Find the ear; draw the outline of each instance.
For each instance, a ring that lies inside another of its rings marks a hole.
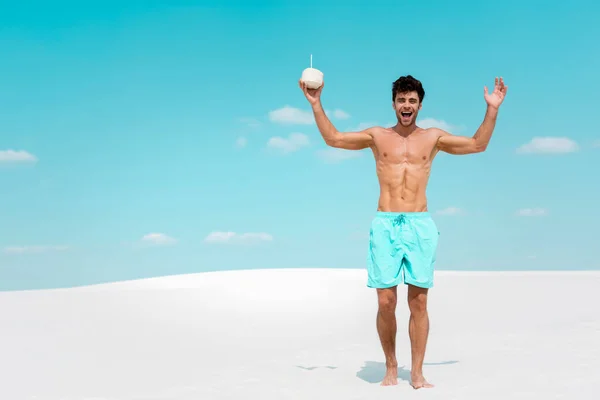
[[[422,103],[419,103],[419,111],[420,111],[422,107]]]

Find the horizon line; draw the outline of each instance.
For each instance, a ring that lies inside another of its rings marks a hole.
[[[280,268],[258,268],[219,270],[181,273],[124,279],[117,280],[66,286],[55,286],[43,288],[5,289],[0,289],[0,294],[4,293],[25,292],[60,291],[76,289],[117,286],[153,281],[167,281],[185,278],[201,278],[208,275],[237,274],[243,274],[256,273],[260,274],[271,273],[301,273],[323,271],[329,273],[348,273],[366,275],[367,271],[363,268],[306,267],[282,267]],[[517,276],[546,275],[564,276],[575,275],[579,276],[583,275],[587,275],[600,277],[600,269],[558,270],[549,269],[545,270],[532,269],[526,270],[445,270],[442,269],[434,271],[434,274],[440,276]],[[176,286],[171,289],[177,289]]]

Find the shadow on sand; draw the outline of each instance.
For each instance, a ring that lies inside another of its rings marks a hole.
[[[382,381],[386,371],[386,367],[384,362],[366,361],[361,370],[357,372],[356,376],[364,381],[371,383],[378,383]],[[410,383],[410,369],[406,369],[402,366],[398,366],[398,378],[402,380]],[[424,362],[424,366],[457,364],[458,361],[443,361],[445,362],[430,363]]]

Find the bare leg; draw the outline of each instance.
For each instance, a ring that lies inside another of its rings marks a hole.
[[[386,360],[386,374],[381,384],[382,386],[397,385],[397,374],[398,376],[396,353],[396,336],[397,328],[395,312],[397,301],[397,286],[391,288],[381,289],[377,289],[378,301],[378,310],[376,322],[377,329]]]
[[[408,285],[408,303],[410,311],[409,328],[409,333],[411,344],[412,361],[411,374],[412,385],[416,390],[423,387],[429,388],[434,386],[427,382],[423,375],[423,364],[429,330],[429,319],[427,309],[427,297],[428,289],[420,288],[412,285]]]

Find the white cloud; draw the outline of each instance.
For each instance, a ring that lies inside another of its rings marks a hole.
[[[204,240],[205,242],[210,243],[239,244],[250,244],[260,242],[269,242],[273,240],[273,238],[270,234],[261,232],[238,233],[230,231],[216,231],[210,233]]]
[[[361,157],[362,153],[356,150],[348,150],[336,148],[329,148],[325,149],[316,151],[318,157],[324,161],[328,163],[337,163],[346,160]]]
[[[515,214],[519,216],[531,217],[542,216],[547,215],[548,211],[547,209],[541,208],[525,208],[518,210]]]
[[[269,117],[270,121],[277,123],[284,124],[296,124],[309,125],[314,124],[314,117],[312,112],[307,111],[296,108],[286,105],[286,106],[269,112]]]
[[[7,254],[24,254],[41,253],[45,253],[55,251],[64,251],[68,249],[68,246],[48,245],[33,245],[31,246],[9,246],[4,248],[3,252]]]
[[[448,207],[444,209],[442,209],[437,211],[436,214],[441,215],[451,216],[456,215],[461,215],[465,214],[465,211],[457,207]]]
[[[285,154],[293,152],[298,150],[303,147],[308,146],[309,142],[309,137],[301,133],[291,133],[288,138],[278,137],[273,137],[269,139],[267,143],[267,147],[276,149],[280,151]]]
[[[248,141],[247,140],[245,137],[239,137],[236,141],[235,143],[236,147],[241,148],[245,147],[246,146]]]
[[[227,242],[237,235],[236,234],[235,232],[212,232],[205,238],[205,242],[216,243],[220,243]]]
[[[531,141],[517,148],[516,152],[519,154],[530,154],[535,153],[552,154],[569,153],[577,151],[579,148],[578,144],[574,141],[565,137],[534,137]]]
[[[168,245],[173,244],[177,241],[175,239],[166,235],[162,233],[150,233],[145,235],[141,238],[142,242],[149,243],[155,245]]]
[[[445,121],[432,118],[425,118],[417,121],[418,126],[425,129],[433,127],[441,129],[450,133],[460,130],[461,129],[457,126],[452,125]]]
[[[340,109],[335,109],[333,112],[333,117],[337,119],[342,119],[340,120],[349,119],[350,117],[350,115],[346,112]]]
[[[0,163],[24,162],[35,162],[38,160],[37,157],[30,153],[25,151],[17,151],[11,149],[7,150],[0,150]]]

